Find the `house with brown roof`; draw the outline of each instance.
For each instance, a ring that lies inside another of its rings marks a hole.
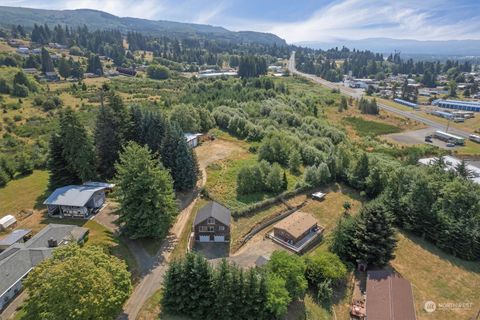
[[[318,223],[316,219],[310,214],[300,211],[298,211],[293,213],[284,219],[277,223],[274,227],[273,232],[274,236],[290,244],[294,245],[296,244],[312,232],[318,231]]]
[[[378,271],[368,271],[367,276],[365,308],[366,306],[366,319],[371,320],[395,320],[399,319],[406,320],[416,320],[416,314],[414,304],[412,289],[410,282],[392,271],[386,270],[380,270]]]

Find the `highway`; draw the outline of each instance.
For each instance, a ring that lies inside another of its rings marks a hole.
[[[326,87],[333,89],[338,89],[343,94],[356,99],[360,99],[364,94],[351,88],[343,86],[343,83],[332,83],[314,75],[304,73],[297,70],[295,66],[295,52],[293,52],[288,62],[287,66],[291,73],[307,78]],[[445,131],[447,127],[443,124],[424,117],[414,112],[406,111],[376,102],[380,109],[417,121],[435,129]],[[466,138],[471,134],[467,131],[462,130],[450,126],[447,132]]]

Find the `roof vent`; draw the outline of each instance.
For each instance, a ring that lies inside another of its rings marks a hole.
[[[53,248],[58,246],[58,244],[57,240],[56,240],[52,238],[51,237],[48,241],[48,246],[49,248]]]

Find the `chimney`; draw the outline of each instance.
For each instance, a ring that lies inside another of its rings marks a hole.
[[[51,237],[48,241],[48,246],[49,248],[53,248],[58,246],[58,244],[57,240],[56,240],[52,238]]]

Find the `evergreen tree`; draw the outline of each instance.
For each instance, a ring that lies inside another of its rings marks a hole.
[[[375,201],[368,204],[361,209],[359,218],[354,231],[354,242],[357,250],[355,254],[358,259],[365,262],[369,265],[382,266],[386,265],[390,260],[394,258],[394,252],[397,241],[395,237],[395,230],[393,226],[393,216],[383,204],[379,201]]]
[[[359,159],[355,165],[352,174],[350,178],[351,184],[358,189],[363,190],[364,190],[366,181],[366,179],[369,175],[369,162],[368,157],[366,153],[362,153]]]
[[[71,66],[68,60],[67,61],[65,57],[63,57],[59,60],[58,67],[59,75],[66,79],[67,78],[70,76],[71,70]]]
[[[54,70],[54,66],[52,60],[48,51],[43,47],[42,46],[41,55],[41,60],[42,72],[44,73],[49,72],[53,72]]]
[[[59,187],[70,185],[79,184],[81,180],[76,172],[72,171],[68,164],[68,163],[64,156],[63,151],[63,142],[61,136],[57,133],[53,133],[50,139],[49,148],[49,159],[47,163],[47,167],[50,171],[49,182],[49,189],[53,190]]]
[[[119,212],[120,213],[119,222],[123,224],[125,233],[132,239],[150,237],[157,238],[161,238],[165,237],[177,212],[170,174],[161,165],[157,159],[156,160],[147,147],[142,147],[133,142],[129,142],[120,155],[119,161],[115,166],[116,171],[115,180],[117,186],[115,195],[120,205]]]
[[[53,134],[50,140],[48,168],[51,171],[49,185],[51,189],[71,184],[78,184],[92,179],[96,176],[95,171],[95,159],[92,145],[85,129],[81,124],[76,114],[70,108],[60,114],[60,123],[59,130]]]
[[[89,138],[86,130],[81,123],[76,113],[72,109],[68,109],[60,115],[60,134],[62,138],[63,150],[63,154],[68,164],[72,171],[77,173],[82,182],[83,182],[96,178],[95,161],[95,155],[92,143]]]
[[[129,129],[128,114],[126,109],[120,96],[113,94],[109,96],[109,104],[100,106],[100,109],[97,117],[95,129],[95,143],[97,159],[97,169],[99,176],[105,179],[109,179],[113,178],[114,172],[114,164],[117,162],[122,145],[125,143],[127,134]]]
[[[166,133],[162,143],[162,161],[165,167],[170,170],[171,173],[174,180],[174,188],[179,191],[189,190],[195,187],[198,176],[198,167],[193,149],[188,144],[183,134],[177,124],[175,123],[167,126]]]

